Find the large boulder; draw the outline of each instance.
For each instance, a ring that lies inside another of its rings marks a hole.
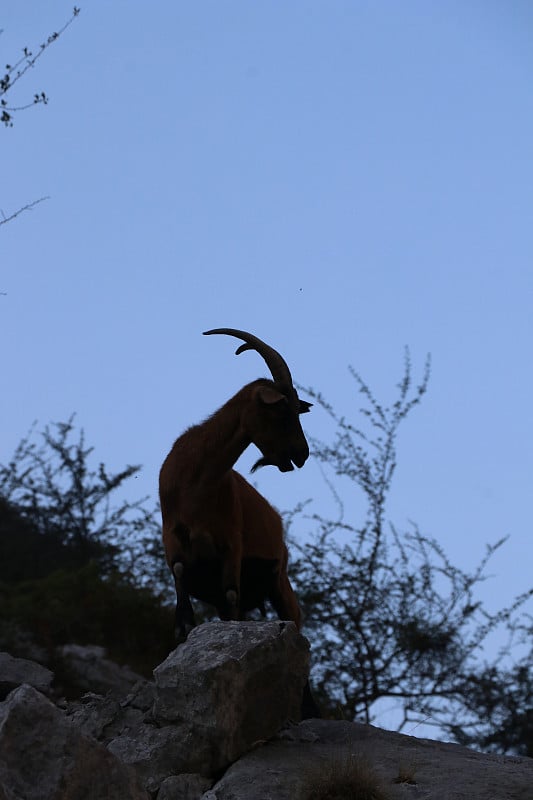
[[[12,690],[24,684],[28,684],[43,693],[49,693],[54,676],[50,670],[33,661],[22,658],[16,658],[5,652],[0,652],[0,700],[4,700]]]
[[[183,773],[196,773],[206,776],[215,774],[260,742],[276,734],[286,720],[299,720],[302,692],[308,675],[309,647],[306,639],[298,633],[293,623],[275,622],[213,622],[194,628],[185,643],[174,650],[154,672],[155,682],[153,707],[147,712],[129,710],[130,722],[123,717],[122,730],[108,744],[109,749],[122,760],[136,767],[149,791],[154,791],[166,777]]]
[[[100,800],[147,800],[148,796],[139,783],[134,770],[122,763],[104,747],[82,733],[65,715],[40,693],[27,684],[12,692],[4,702],[0,703],[0,800],[13,800],[18,797],[27,800],[89,800],[93,798]]]
[[[156,695],[153,715],[159,722],[185,723],[192,727],[196,736],[216,744],[220,765],[232,762],[256,742],[272,737],[288,719],[299,721],[303,689],[308,676],[309,662],[309,647],[306,639],[298,633],[294,623],[275,622],[216,622],[203,625],[193,630],[184,645],[176,648],[154,672]]]
[[[209,775],[213,761],[211,753],[203,741],[195,739],[194,731],[182,724],[166,725],[162,727],[146,722],[141,722],[131,726],[127,725],[122,732],[108,744],[108,749],[122,761],[135,767],[146,789],[153,794],[167,777],[186,772],[201,772]]]
[[[433,800],[533,800],[533,759],[478,753],[458,745],[428,740],[382,730],[369,725],[340,721],[310,720],[283,731],[273,740],[245,755],[230,767],[219,781],[203,795],[203,800],[311,800],[340,797]]]

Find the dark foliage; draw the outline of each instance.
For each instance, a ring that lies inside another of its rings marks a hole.
[[[14,639],[20,630],[31,633],[32,641],[47,652],[49,662],[53,663],[55,646],[65,643],[104,645],[110,657],[120,663],[125,663],[148,676],[155,666],[162,661],[175,646],[172,631],[173,615],[171,609],[160,604],[150,591],[134,586],[117,573],[102,578],[97,563],[93,561],[80,568],[58,570],[42,578],[9,584],[0,583],[0,631],[5,644],[9,644],[10,633]]]
[[[486,576],[486,565],[504,540],[489,546],[478,567],[471,574],[452,564],[437,541],[415,528],[402,533],[386,521],[386,503],[395,470],[398,427],[427,391],[429,361],[420,385],[413,387],[408,353],[396,403],[388,407],[379,404],[360,375],[351,372],[366,402],[363,409],[364,427],[356,427],[334,411],[319,393],[305,389],[333,419],[337,428],[333,443],[313,442],[314,455],[335,478],[335,494],[341,512],[336,521],[307,513],[307,504],[288,515],[288,524],[304,521],[315,530],[303,545],[292,541],[293,562],[291,574],[306,617],[306,628],[314,653],[313,681],[319,697],[330,713],[371,722],[385,699],[397,709],[399,730],[423,722],[460,741],[482,747],[530,754],[532,727],[532,671],[530,659],[512,660],[511,642],[526,641],[528,633],[520,613],[533,590],[516,598],[510,606],[492,615],[484,610],[475,593]],[[345,521],[340,487],[361,492],[366,502],[366,515],[360,526]],[[507,641],[490,664],[483,660],[484,646],[495,636]]]
[[[15,648],[22,632],[52,657],[54,646],[68,642],[104,645],[112,658],[147,673],[174,647],[172,610],[165,602],[167,571],[164,564],[156,509],[149,510],[143,500],[131,503],[126,500],[115,502],[115,497],[140,467],[129,466],[117,473],[111,473],[101,464],[91,468],[92,448],[86,446],[83,431],[76,433],[71,421],[47,426],[39,437],[34,430],[20,442],[10,463],[0,466],[0,636],[2,647]]]
[[[523,643],[529,642],[530,649],[528,655],[506,669],[498,669],[493,665],[487,666],[481,674],[470,673],[461,687],[461,693],[468,715],[476,721],[472,726],[466,726],[461,718],[447,727],[449,731],[459,743],[480,748],[485,751],[500,752],[512,752],[524,756],[533,757],[533,649],[531,645],[533,638],[533,629],[531,623]]]
[[[10,583],[41,578],[59,568],[72,569],[81,567],[88,557],[75,548],[65,545],[65,538],[60,530],[44,536],[32,522],[30,517],[24,517],[10,504],[0,496],[0,581]]]
[[[91,467],[93,448],[86,446],[84,431],[76,432],[73,417],[66,423],[53,423],[37,434],[34,426],[26,437],[22,439],[9,463],[0,467],[0,498],[21,523],[25,523],[30,527],[16,537],[1,536],[5,526],[0,521],[0,540],[4,548],[7,541],[13,553],[24,546],[21,537],[30,537],[39,558],[22,566],[18,557],[6,558],[0,568],[0,576],[8,581],[12,577],[40,577],[43,573],[38,560],[52,559],[49,550],[53,548],[56,567],[81,565],[95,559],[103,576],[115,571],[121,572],[134,585],[149,585],[157,595],[163,591],[168,578],[162,555],[160,528],[157,509],[147,507],[146,497],[133,502],[126,500],[117,501],[127,481],[140,471],[139,465],[130,465],[115,473],[110,473],[102,463]]]

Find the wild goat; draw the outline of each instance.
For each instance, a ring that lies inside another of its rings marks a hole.
[[[287,549],[284,542],[282,520],[277,511],[232,467],[243,451],[253,442],[263,454],[251,470],[266,465],[274,465],[283,472],[302,467],[310,454],[298,415],[308,412],[311,404],[298,398],[288,366],[279,353],[249,332],[227,328],[221,328],[203,332],[207,334],[227,334],[244,340],[236,351],[255,350],[262,356],[271,372],[273,380],[259,379],[246,385],[207,420],[186,430],[176,441],[161,468],[159,485],[166,559],[174,577],[177,598],[176,613],[176,632],[182,641],[195,624],[191,596],[215,606],[221,619],[243,619],[246,612],[258,607],[264,614],[264,602],[269,600],[280,619],[293,620],[300,630],[301,612],[287,573]]]

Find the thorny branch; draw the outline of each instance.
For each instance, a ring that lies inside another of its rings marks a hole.
[[[18,105],[9,105],[6,96],[16,83],[32,68],[43,54],[66,30],[80,13],[80,8],[74,7],[72,15],[66,23],[57,31],[48,36],[47,40],[40,45],[38,52],[34,53],[26,47],[23,48],[23,54],[13,65],[9,64],[4,65],[6,72],[0,80],[0,120],[7,127],[13,127],[13,113],[24,110],[36,104],[47,104],[48,98],[44,91],[34,94],[32,101]]]
[[[44,196],[40,198],[27,204],[11,214],[6,216],[2,209],[0,212],[1,217],[0,222],[0,226],[5,224],[11,221],[17,217],[22,213],[26,211],[32,210],[36,205],[50,198],[48,196]]]

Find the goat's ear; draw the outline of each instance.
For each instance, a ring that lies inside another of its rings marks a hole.
[[[307,401],[306,401],[299,399],[299,414],[301,414],[309,412],[313,404]]]
[[[270,405],[282,402],[288,403],[288,398],[283,393],[272,387],[266,386],[260,386],[257,394],[259,401],[265,404]]]

